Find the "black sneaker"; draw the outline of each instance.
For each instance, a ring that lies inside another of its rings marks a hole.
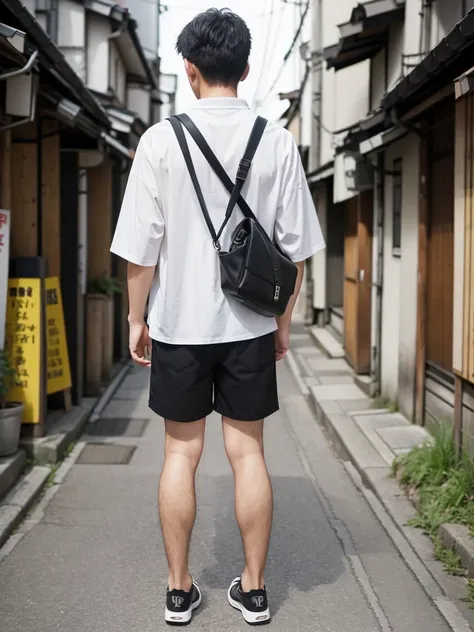
[[[228,601],[233,608],[240,610],[246,622],[251,625],[261,625],[270,622],[270,613],[266,589],[260,590],[253,590],[247,593],[243,592],[241,584],[241,577],[234,579],[228,591]]]
[[[187,592],[180,590],[167,590],[165,620],[169,625],[186,625],[191,622],[193,611],[198,608],[201,604],[202,599],[201,592],[197,584],[193,581],[191,590]]]

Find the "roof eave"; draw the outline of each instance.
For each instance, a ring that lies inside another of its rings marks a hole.
[[[3,4],[16,19],[24,30],[40,51],[40,64],[47,68],[50,72],[55,72],[57,77],[76,97],[88,112],[105,126],[108,126],[108,119],[105,113],[81,80],[69,65],[64,56],[36,20],[19,0],[4,0]]]
[[[439,89],[440,85],[435,79],[439,77],[458,62],[462,64],[460,56],[464,54],[467,50],[474,46],[474,9],[472,9],[432,51],[382,99],[381,105],[383,109],[388,110],[409,102],[416,103],[428,97]],[[472,55],[466,63],[466,70],[472,65]],[[456,72],[463,72],[456,68]]]

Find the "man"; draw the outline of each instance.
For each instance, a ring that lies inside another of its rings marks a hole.
[[[263,453],[263,419],[277,411],[276,360],[283,359],[288,349],[291,316],[301,285],[305,260],[325,246],[296,145],[291,135],[278,125],[268,123],[256,153],[242,194],[266,231],[275,238],[299,268],[296,289],[285,314],[276,320],[257,314],[225,296],[221,289],[219,262],[177,139],[168,120],[151,127],[141,138],[133,163],[111,251],[128,261],[130,352],[136,365],[151,366],[149,407],[165,420],[166,454],[159,489],[159,511],[169,570],[165,620],[172,624],[188,624],[202,597],[188,570],[189,543],[196,513],[195,476],[203,448],[206,417],[214,410],[222,416],[225,447],[235,478],[235,507],[245,555],[245,569],[229,588],[229,603],[241,611],[248,624],[263,623],[270,619],[264,576],[272,521],[272,491]],[[198,101],[189,114],[234,182],[256,116],[237,95],[238,84],[248,76],[251,35],[243,19],[227,10],[213,9],[197,16],[180,34],[176,48],[183,58],[191,87]],[[230,196],[193,141],[188,135],[189,148],[213,225],[220,227]],[[226,250],[232,232],[243,216],[236,208],[220,242]],[[143,321],[144,308],[150,292],[148,326]],[[151,362],[146,356],[151,345]]]

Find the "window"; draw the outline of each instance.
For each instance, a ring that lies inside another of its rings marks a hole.
[[[402,203],[402,159],[398,159],[393,161],[393,185],[392,200],[393,204],[392,213],[393,213],[392,217],[393,221],[392,226],[392,243],[393,255],[400,256],[401,242],[401,225]]]

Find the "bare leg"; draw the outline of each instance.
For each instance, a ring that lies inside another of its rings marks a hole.
[[[188,568],[189,547],[196,514],[195,476],[203,449],[205,428],[205,419],[190,423],[165,422],[166,427],[165,460],[161,476],[159,488],[159,512],[165,548],[169,569],[169,588],[189,591],[191,587],[191,580]]]
[[[272,489],[263,453],[263,422],[241,422],[223,418],[224,441],[228,458],[234,473],[235,483],[235,504],[237,521],[241,532],[245,557],[245,568],[242,578],[242,588],[245,592],[264,588],[264,573],[267,557],[272,523],[273,503]]]

